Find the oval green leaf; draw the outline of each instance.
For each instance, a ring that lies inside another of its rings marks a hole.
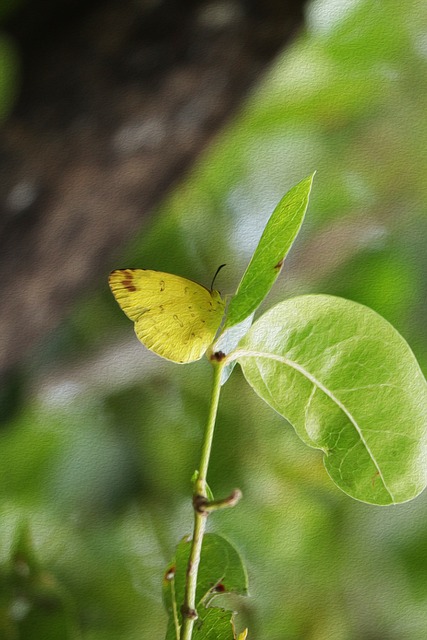
[[[280,272],[285,258],[293,243],[302,224],[307,207],[314,174],[303,180],[286,193],[274,210],[266,226],[256,249],[239,285],[236,293],[231,300],[228,309],[224,329],[227,329],[241,322],[254,312],[269,292]]]
[[[395,504],[412,499],[424,489],[427,483],[427,384],[416,360],[407,343],[387,321],[370,309],[354,302],[326,295],[307,295],[280,303],[260,318],[241,341],[235,354],[248,382],[267,403],[291,423],[302,440],[310,446],[325,451],[324,464],[333,481],[345,492],[358,500],[379,505]]]
[[[247,574],[241,557],[233,545],[221,536],[213,533],[206,533],[203,539],[202,550],[197,583],[196,604],[199,618],[203,620],[211,609],[205,608],[212,600],[217,595],[225,593],[247,594]],[[163,581],[163,600],[170,617],[166,638],[168,640],[178,634],[179,628],[182,623],[181,606],[184,600],[186,573],[191,547],[191,541],[185,537],[177,546],[175,557],[167,568]],[[209,612],[209,621],[216,620],[216,629],[225,628],[224,615],[217,617]],[[232,630],[230,614],[227,619],[228,630]],[[210,628],[210,623],[205,625],[205,632]]]

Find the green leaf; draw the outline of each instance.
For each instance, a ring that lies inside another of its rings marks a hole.
[[[232,621],[232,613],[218,608],[210,608],[204,610],[202,614],[196,622],[193,633],[193,640],[235,640],[235,636]]]
[[[193,631],[193,640],[235,640],[233,621],[233,613],[219,608],[209,608],[200,610],[199,617],[195,623]],[[165,640],[179,640],[173,621],[169,619]]]
[[[234,593],[242,595],[247,595],[248,584],[247,575],[241,556],[232,544],[224,538],[217,534],[209,533],[204,536],[198,579],[197,592],[197,602],[205,602],[210,595],[218,593]],[[190,543],[186,543],[188,548],[184,554],[188,559]]]
[[[174,621],[172,617],[169,617],[165,640],[179,640],[179,630],[178,628],[178,633]]]
[[[226,593],[247,594],[247,575],[241,557],[233,545],[221,536],[211,533],[204,535],[199,571],[196,596],[197,610],[200,619],[205,619],[205,606],[217,595]],[[182,623],[181,609],[184,599],[186,573],[191,546],[191,541],[186,537],[178,545],[175,557],[167,569],[163,582],[163,600],[170,617],[167,640],[174,638],[174,627]],[[176,618],[177,624],[173,623]],[[230,622],[230,613],[228,619]]]
[[[236,355],[248,382],[263,399],[292,424],[300,437],[310,446],[322,449],[325,453],[324,463],[330,476],[339,487],[351,496],[362,501],[382,505],[399,503],[412,499],[423,490],[427,482],[426,448],[427,442],[427,384],[412,352],[406,342],[390,324],[369,308],[344,299],[322,295],[307,295],[280,303],[260,318],[240,343]]]
[[[230,302],[224,329],[227,329],[241,322],[257,309],[270,290],[281,270],[283,262],[295,239],[302,224],[307,207],[314,174],[303,180],[291,189],[281,200],[273,212],[266,226],[256,249],[239,285],[236,293]]]

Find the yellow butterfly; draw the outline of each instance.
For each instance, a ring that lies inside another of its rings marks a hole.
[[[135,323],[135,331],[140,341],[149,349],[163,358],[179,363],[187,363],[200,359],[212,342],[221,323],[226,304],[217,290],[210,290],[195,282],[179,276],[154,270],[130,269],[120,269],[112,272],[109,277],[109,285],[118,303],[127,316]]]

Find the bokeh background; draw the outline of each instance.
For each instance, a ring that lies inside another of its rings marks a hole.
[[[291,186],[317,169],[307,220],[264,309],[291,295],[322,292],[343,296],[368,305],[392,322],[412,346],[423,370],[427,374],[427,215],[427,5],[421,0],[377,2],[370,0],[314,0],[304,6],[304,24],[267,68],[255,74],[251,92],[220,131],[197,151],[197,161],[164,197],[132,226],[132,240],[120,238],[100,267],[91,263],[85,286],[79,286],[45,334],[41,333],[5,370],[1,398],[0,463],[0,637],[6,639],[162,640],[167,624],[161,601],[161,578],[178,540],[191,531],[190,478],[197,465],[210,394],[211,368],[206,360],[180,367],[155,357],[137,342],[130,324],[106,287],[109,267],[145,267],[181,274],[208,285],[219,263],[226,263],[215,284],[223,294],[233,293],[274,205]],[[225,535],[239,549],[248,567],[251,598],[235,600],[238,629],[249,625],[251,640],[425,640],[427,633],[427,495],[400,506],[381,508],[358,503],[336,489],[324,471],[321,454],[302,445],[289,425],[255,397],[237,368],[223,390],[209,476],[210,485],[218,497],[239,486],[245,495],[239,506],[210,518],[209,529]],[[25,76],[19,42],[13,35],[23,3],[2,2],[0,46],[0,112],[6,131],[25,93]],[[153,127],[122,130],[116,141],[127,156],[127,169],[137,182],[140,164],[132,160],[140,146],[165,134]],[[22,218],[27,236],[31,238],[32,186],[23,173],[17,189],[9,191],[9,209]],[[100,216],[97,225],[127,226],[121,212],[129,206],[125,188],[105,220]],[[52,276],[66,283],[81,257],[73,264],[65,259]],[[16,293],[43,310],[43,296],[15,285]],[[222,1],[208,17],[220,24],[232,4]],[[39,317],[34,310],[20,318],[29,333]],[[97,150],[107,172],[111,171],[107,148]],[[24,279],[26,253],[15,257]],[[9,150],[22,144],[19,136],[8,136]],[[89,140],[95,123],[86,118],[84,125]],[[38,236],[39,250],[49,252],[51,238],[45,247]],[[48,140],[45,146],[51,154],[56,140]],[[84,226],[78,203],[74,213]],[[5,296],[1,306],[14,301]]]

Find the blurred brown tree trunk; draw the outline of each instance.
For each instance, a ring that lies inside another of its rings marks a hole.
[[[21,93],[13,113],[0,132],[1,175],[0,192],[1,342],[0,373],[21,360],[35,342],[57,325],[78,293],[97,284],[97,280],[112,267],[118,248],[134,235],[146,216],[191,165],[246,96],[250,87],[259,80],[271,60],[301,24],[304,0],[138,0],[113,0],[106,2],[31,0],[5,26],[20,48],[23,69]]]

